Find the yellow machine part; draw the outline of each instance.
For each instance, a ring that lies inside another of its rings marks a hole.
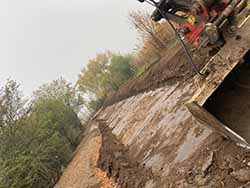
[[[238,27],[240,28],[245,24],[248,19],[250,19],[250,0],[247,0],[246,3],[246,5],[244,9],[236,16],[238,18],[236,18],[238,23]]]

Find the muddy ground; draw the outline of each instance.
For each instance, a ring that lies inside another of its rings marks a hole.
[[[115,181],[112,178],[108,177],[106,171],[103,170],[97,167],[98,162],[100,153],[100,149],[102,146],[102,136],[100,132],[98,127],[98,123],[90,122],[88,127],[86,129],[83,139],[78,147],[76,151],[73,159],[65,170],[62,176],[57,184],[54,188],[114,188],[116,185]]]
[[[153,172],[151,168],[147,168],[147,164],[142,161],[136,161],[136,159],[140,159],[140,156],[133,156],[136,151],[132,151],[127,148],[112,134],[111,130],[104,121],[99,121],[99,125],[104,141],[100,150],[100,157],[98,163],[98,167],[104,171],[117,182],[117,186],[113,188],[122,188],[250,188],[250,151],[239,147],[233,142],[224,138],[217,134],[213,134],[208,137],[198,152],[194,153],[186,160],[180,164],[177,163],[168,175],[162,178],[159,173]],[[170,146],[167,150],[161,149],[161,152],[167,155],[173,155],[176,146]],[[206,130],[202,127],[199,127],[194,131],[197,137],[202,134]],[[185,134],[175,141],[175,144],[178,145],[187,139]],[[159,171],[164,171],[164,164],[161,165]],[[154,139],[155,141],[162,136],[157,134]],[[159,165],[161,159],[159,157],[159,161],[154,162],[156,166]],[[156,144],[152,139],[150,143]],[[187,129],[193,129],[190,125]],[[150,149],[150,144],[146,147]],[[145,152],[148,151],[145,147]],[[190,148],[191,151],[194,148]],[[184,158],[187,156],[181,156]]]
[[[173,86],[166,87],[166,90],[152,91],[132,98],[108,108],[100,118],[108,119],[106,124],[119,139],[124,144],[130,146],[128,152],[131,160],[136,159],[143,165],[152,170],[153,174],[150,181],[145,181],[145,187],[155,188],[157,187],[168,188],[250,188],[250,154],[249,150],[239,147],[233,142],[224,138],[220,135],[210,132],[204,127],[200,126],[191,118],[186,117],[185,109],[181,105],[192,92],[193,88],[189,88],[187,83],[182,84],[179,79],[179,84],[176,88]],[[248,135],[250,131],[250,118],[249,114],[250,110],[250,95],[248,83],[250,83],[250,69],[248,64],[244,64],[231,74],[205,105],[206,108],[224,123],[243,136],[248,139]],[[157,130],[160,125],[164,125],[161,130]],[[134,174],[138,173],[138,170],[134,169]],[[232,81],[231,75],[236,76]],[[136,188],[138,186],[132,186],[132,188]],[[182,92],[179,95],[178,91]]]
[[[214,143],[210,143],[198,153],[193,156],[189,161],[193,166],[188,169],[184,176],[186,181],[180,181],[178,184],[174,183],[170,186],[175,187],[182,187],[189,188],[193,187],[212,188],[246,188],[250,187],[250,182],[249,184],[250,176],[250,152],[238,147],[233,143],[220,137],[217,135],[213,135],[207,140],[213,140]],[[200,162],[206,157],[207,162]],[[197,163],[200,163],[201,167],[197,167]],[[174,175],[173,178],[177,178]],[[179,184],[183,182],[183,185]]]
[[[97,132],[92,132],[82,141],[79,151],[65,172],[58,185],[63,188],[142,188],[250,188],[250,151],[238,146],[233,142],[224,138],[208,129],[194,118],[187,109],[185,105],[195,93],[199,87],[191,79],[194,73],[180,50],[176,48],[176,52],[158,64],[153,65],[143,76],[127,84],[116,94],[109,97],[106,102],[107,106],[100,111],[90,123],[88,127],[95,127]],[[248,91],[246,82],[250,82],[249,76],[250,72],[246,71],[245,76],[240,77],[235,84],[224,87],[211,97],[205,107],[222,121],[231,125],[233,129],[239,128],[238,122],[243,126],[248,125],[250,104]],[[205,61],[201,57],[199,66],[203,66]],[[241,106],[239,111],[233,111]]]
[[[127,99],[108,107],[99,114],[88,126],[97,129],[89,133],[83,140],[75,157],[69,166],[58,184],[58,188],[171,188],[250,188],[250,151],[238,146],[233,142],[224,138],[220,135],[211,132],[194,120],[187,111],[183,105],[190,97],[195,90],[193,84],[177,82],[171,85]],[[238,77],[232,83],[230,77],[226,80],[205,105],[207,109],[225,123],[232,124],[231,128],[241,132],[236,128],[243,128],[248,125],[250,104],[249,100],[250,96],[247,85],[250,81],[250,69],[247,64],[239,69],[241,73],[239,77],[235,71],[232,75]],[[249,133],[247,128],[243,133]],[[232,126],[240,124],[242,126]]]
[[[100,150],[100,154],[97,167],[101,169],[107,173],[108,177],[112,177],[118,184],[122,188],[130,188],[134,187],[139,188],[144,188],[145,184],[148,180],[152,179],[153,175],[150,169],[144,168],[139,162],[134,160],[129,157],[129,150],[112,134],[111,130],[107,125],[105,121],[99,121],[99,128],[102,135],[102,144]]]
[[[157,173],[153,173],[151,168],[146,168],[147,165],[141,161],[137,161],[132,152],[125,146],[112,134],[111,130],[105,121],[101,120],[98,121],[100,131],[102,136],[102,142],[97,167],[106,172],[108,177],[113,179],[118,184],[113,184],[108,188],[180,188],[250,188],[250,151],[237,146],[232,141],[225,139],[219,135],[214,134],[210,135],[199,151],[191,155],[189,159],[183,162],[180,166],[178,164],[163,180]],[[196,137],[204,131],[203,127],[198,127],[195,131]],[[174,151],[174,147],[168,149],[170,151],[163,151],[167,155]],[[177,144],[186,140],[184,134],[182,139],[175,143]],[[95,188],[101,188],[103,187],[97,186]],[[160,137],[160,135],[156,135],[156,137]],[[164,166],[160,168],[163,170]],[[151,184],[150,182],[157,182]]]

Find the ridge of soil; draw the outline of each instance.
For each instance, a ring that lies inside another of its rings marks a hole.
[[[142,75],[130,80],[117,91],[108,95],[104,102],[104,107],[108,106],[135,95],[162,87],[166,85],[170,85],[174,84],[179,81],[185,81],[193,77],[196,73],[190,64],[188,60],[187,56],[182,47],[178,46],[166,52],[159,62],[152,64]],[[193,55],[193,59],[198,69],[201,69],[206,63],[210,57],[208,53],[207,49],[203,49],[197,54]]]
[[[102,141],[102,136],[97,126],[95,126],[96,122],[92,121],[91,120],[86,128],[85,133],[81,142],[76,151],[72,160],[64,171],[60,179],[57,183],[54,188],[113,188],[116,186],[116,182],[110,177],[107,177],[107,173],[97,167],[97,163],[100,155],[99,151],[101,146]]]
[[[147,181],[152,179],[153,175],[150,169],[147,169],[140,164],[139,162],[132,160],[128,154],[128,150],[112,133],[111,129],[106,125],[105,121],[99,120],[99,127],[102,137],[102,142],[100,150],[99,158],[96,166],[106,172],[108,177],[112,177],[116,181],[120,188],[134,188],[132,187],[140,188],[144,188]]]

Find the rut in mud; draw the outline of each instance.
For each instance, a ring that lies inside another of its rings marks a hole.
[[[130,188],[134,187],[139,188],[143,188],[148,180],[152,179],[152,174],[151,170],[145,168],[138,162],[131,159],[128,154],[128,150],[112,133],[110,129],[106,124],[105,121],[99,121],[99,127],[102,137],[102,142],[100,150],[100,154],[97,166],[102,170],[106,171],[108,177],[113,177],[114,180],[118,182],[120,188]]]
[[[250,56],[250,50],[244,59],[244,63],[235,68],[227,77],[220,87],[216,91],[209,99],[206,103],[204,107],[222,122],[234,131],[244,138],[245,138],[248,143],[250,143],[250,99]]]

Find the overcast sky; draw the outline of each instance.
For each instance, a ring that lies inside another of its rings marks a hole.
[[[96,53],[102,52],[108,49],[117,52],[125,53],[133,51],[136,41],[136,34],[129,24],[127,16],[129,11],[140,8],[147,8],[147,5],[143,5],[134,0],[0,0],[0,84],[7,78],[11,78],[16,80],[20,83],[25,94],[29,94],[40,85],[47,82],[62,76],[71,82],[75,82],[80,71],[88,61],[88,59],[93,58]]]

